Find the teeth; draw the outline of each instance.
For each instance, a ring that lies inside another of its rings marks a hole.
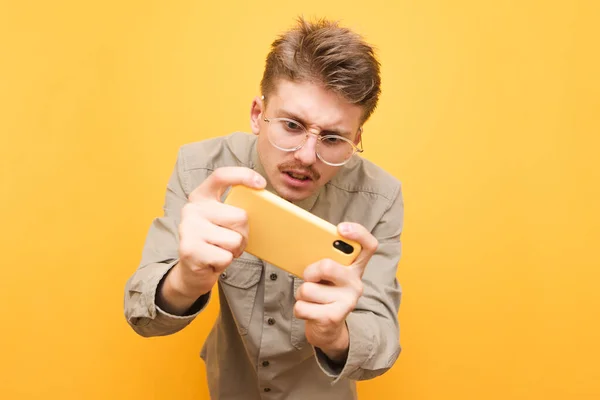
[[[291,173],[287,173],[291,176],[296,179],[302,180],[309,179],[306,176],[302,175],[300,175],[293,173],[289,172]]]

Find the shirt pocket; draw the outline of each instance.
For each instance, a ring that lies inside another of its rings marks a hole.
[[[254,306],[258,288],[258,284],[261,278],[263,269],[263,264],[261,260],[244,252],[239,258],[233,260],[229,266],[221,275],[219,279],[222,291],[227,300],[228,305],[241,335],[247,334]]]
[[[291,342],[294,347],[299,350],[303,349],[307,344],[305,333],[305,320],[300,319],[295,317],[292,310],[291,335]],[[295,276],[293,278],[293,295],[295,296],[298,289],[303,282],[303,280]]]

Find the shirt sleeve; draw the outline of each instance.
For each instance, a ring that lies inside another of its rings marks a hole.
[[[198,299],[183,316],[172,315],[162,310],[157,306],[155,301],[157,290],[163,279],[169,271],[178,261],[178,245],[179,241],[178,232],[181,210],[188,200],[185,191],[186,185],[183,164],[184,160],[180,150],[175,167],[168,182],[162,217],[155,218],[152,222],[146,237],[139,266],[126,282],[124,298],[124,313],[128,324],[139,334],[146,337],[167,335],[177,332],[187,326],[206,306],[210,299],[210,292]]]
[[[372,232],[379,242],[378,248],[368,264],[362,278],[364,289],[355,309],[347,316],[346,323],[349,333],[349,349],[345,363],[339,364],[334,363],[319,349],[315,347],[315,354],[318,364],[325,374],[333,378],[332,385],[342,378],[354,380],[367,380],[381,375],[392,367],[401,352],[398,314],[401,297],[401,288],[396,276],[397,268],[401,255],[401,246],[400,237],[403,226],[403,213],[404,207],[400,185],[396,194],[389,207]]]

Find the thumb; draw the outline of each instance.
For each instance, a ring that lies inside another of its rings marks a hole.
[[[357,223],[345,222],[338,225],[338,231],[345,238],[356,241],[361,246],[361,250],[358,256],[352,266],[362,276],[366,265],[377,249],[379,244],[377,239],[363,226]]]

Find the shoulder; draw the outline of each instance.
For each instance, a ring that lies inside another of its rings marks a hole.
[[[320,197],[317,211],[320,216],[334,224],[344,221],[358,222],[380,238],[394,237],[402,230],[404,210],[404,202],[402,191],[401,182],[390,173],[386,171],[381,167],[368,160],[355,156],[350,162],[340,169],[334,178],[326,184],[324,193]]]
[[[198,169],[211,170],[224,166],[246,166],[250,167],[252,162],[252,151],[256,138],[254,135],[242,132],[235,132],[228,135],[185,144],[180,147],[178,156],[178,160],[183,171],[190,171]]]
[[[401,194],[402,186],[400,181],[391,174],[379,166],[368,160],[357,156],[352,161],[342,168],[339,172],[328,184],[329,188],[350,194],[364,194],[391,203],[401,198]]]

